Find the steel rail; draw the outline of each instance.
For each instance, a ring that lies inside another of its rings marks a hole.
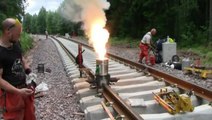
[[[147,66],[137,63],[134,62],[110,53],[107,53],[108,56],[112,58],[116,59],[130,65],[131,66],[133,66],[139,69],[144,70],[144,69],[148,71],[151,75],[156,76],[160,78],[163,78],[165,82],[170,83],[168,84],[176,85],[180,88],[187,91],[193,91],[195,95],[196,95],[209,101],[210,102],[212,102],[212,91],[209,90],[195,84],[189,82],[185,80],[178,78],[174,76],[160,71],[155,69],[155,68],[148,66]],[[79,44],[79,43],[91,49],[93,49],[92,47],[86,44],[73,39],[69,39],[65,38],[63,39],[72,40],[74,42]]]
[[[209,90],[195,84],[193,84],[185,80],[178,78],[174,76],[160,71],[154,68],[149,66],[145,66],[141,64],[137,63],[131,61],[120,57],[109,53],[108,52],[109,56],[110,56],[114,58],[122,61],[126,63],[141,69],[146,69],[150,74],[151,72],[151,75],[159,77],[164,79],[164,81],[168,83],[173,85],[177,85],[177,87],[181,88],[181,89],[189,91],[193,91],[195,94],[196,95],[209,101],[210,102],[212,102],[212,91]]]
[[[56,40],[67,54],[69,58],[73,61],[74,61],[75,56],[69,51],[68,50],[60,41],[53,36],[50,36],[55,40]]]
[[[119,115],[123,116],[124,114],[124,119],[129,120],[133,119],[134,120],[143,120],[143,119],[138,113],[134,112],[130,106],[125,103],[123,99],[118,96],[109,86],[104,84],[103,87],[103,93],[102,93],[105,99],[110,102],[113,102],[113,107]],[[67,54],[70,54],[67,56],[74,58],[75,58],[67,49],[60,41],[53,37],[52,38],[54,39],[60,44]],[[92,73],[88,71],[85,72],[89,72],[90,77],[94,78],[95,75]],[[84,65],[82,66],[86,68]]]
[[[105,99],[109,102],[111,102],[113,107],[117,113],[121,116],[124,115],[123,118],[127,120],[143,120],[143,119],[138,113],[134,112],[130,106],[125,103],[123,99],[116,94],[108,85],[103,85],[103,95]]]

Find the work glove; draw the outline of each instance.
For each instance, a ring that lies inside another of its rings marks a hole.
[[[35,88],[37,84],[36,85],[37,75],[36,74],[31,72],[31,73],[28,74],[26,79],[26,83],[29,89],[30,88],[35,89]]]

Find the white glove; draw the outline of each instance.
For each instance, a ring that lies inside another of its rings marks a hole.
[[[32,83],[32,81],[36,83],[37,77],[37,75],[36,74],[31,72],[28,76],[27,74],[26,83],[28,85]]]

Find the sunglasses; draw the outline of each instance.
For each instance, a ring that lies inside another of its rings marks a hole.
[[[8,31],[9,30],[16,26],[17,25],[21,25],[20,21],[16,18],[15,20],[15,24],[12,24],[12,25],[8,27]]]

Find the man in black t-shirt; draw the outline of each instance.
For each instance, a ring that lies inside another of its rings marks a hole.
[[[30,72],[29,66],[28,66],[23,58],[19,41],[18,40],[22,31],[22,26],[18,19],[8,18],[2,22],[2,35],[0,39],[0,107],[1,107],[5,110],[3,114],[3,118],[5,119],[24,120],[35,120],[34,94],[33,89],[31,89],[27,88],[26,81],[26,76],[25,74]]]

